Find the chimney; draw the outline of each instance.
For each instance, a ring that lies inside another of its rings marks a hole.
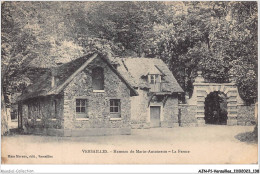
[[[56,82],[57,70],[54,66],[52,69],[51,67],[51,87],[55,87],[56,86]]]

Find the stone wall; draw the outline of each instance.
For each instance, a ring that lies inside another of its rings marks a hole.
[[[180,122],[181,126],[197,126],[196,111],[197,106],[196,105],[180,104],[179,103],[179,108]]]
[[[198,125],[196,117],[196,110],[197,106],[196,105],[180,104],[179,103],[179,107],[180,113],[179,113],[181,120],[181,126],[201,126],[199,125]],[[256,123],[255,114],[255,106],[253,105],[248,106],[246,105],[238,105],[237,108],[238,112],[237,119],[237,125],[243,125],[247,126],[248,125],[252,125]]]
[[[178,98],[173,96],[169,96],[167,100],[163,109],[163,121],[161,123],[161,127],[166,127],[170,128],[173,127],[177,127],[179,126],[178,115]]]
[[[144,90],[138,90],[139,96],[131,97],[131,127],[134,129],[146,128],[150,128],[150,114],[149,112],[150,106],[160,106],[162,110],[160,117],[161,117],[161,127],[168,127],[166,128],[176,127],[179,125],[178,122],[178,98],[173,96],[169,96],[166,101],[164,106],[162,101],[152,100],[150,101],[150,105],[148,106],[149,102],[149,98],[148,91]]]
[[[117,129],[122,127],[122,134],[130,134],[130,117],[131,113],[130,106],[131,108],[130,99],[130,90],[126,85],[111,69],[104,61],[99,58],[97,58],[89,64],[86,69],[79,73],[70,83],[64,90],[64,126],[65,132],[67,132],[69,137],[74,135],[69,130],[86,130],[100,128],[101,134],[110,134],[108,129],[111,128]],[[94,68],[98,66],[104,68],[104,91],[93,92],[92,83],[92,78],[91,76],[93,67]],[[76,117],[76,99],[87,99],[87,112],[88,118],[84,119],[80,119]],[[120,99],[121,105],[121,118],[114,119],[112,114],[110,112],[110,99]],[[117,130],[119,134],[120,134],[120,130]],[[81,135],[80,131],[78,134]]]
[[[238,105],[237,108],[238,112],[237,119],[237,124],[240,125],[252,125],[256,123],[257,122],[255,116],[255,105]]]
[[[149,98],[147,94],[147,91],[138,89],[137,91],[139,95],[131,97],[131,127],[134,128],[149,128],[150,126],[149,120],[148,117],[148,113],[149,109],[148,106],[148,102]]]

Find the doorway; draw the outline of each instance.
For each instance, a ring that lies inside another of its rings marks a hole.
[[[160,106],[150,106],[150,117],[151,127],[160,127],[160,114],[161,110]]]
[[[206,124],[225,125],[227,124],[227,102],[225,94],[221,92],[217,91],[213,92],[212,92],[206,97],[205,102],[205,122]]]

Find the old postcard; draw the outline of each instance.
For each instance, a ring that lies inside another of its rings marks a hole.
[[[257,80],[258,64],[257,45],[258,7],[256,1],[227,1],[221,2],[179,1],[173,2],[169,1],[87,2],[62,2],[56,1],[18,2],[10,1],[1,3],[1,80],[2,84],[1,89],[1,158],[2,164],[258,164],[258,119]]]

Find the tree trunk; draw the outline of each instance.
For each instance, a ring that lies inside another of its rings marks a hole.
[[[6,107],[4,95],[3,89],[2,87],[1,94],[1,101],[2,99],[1,104],[1,135],[4,135],[8,133],[9,132],[8,123],[8,116]]]

